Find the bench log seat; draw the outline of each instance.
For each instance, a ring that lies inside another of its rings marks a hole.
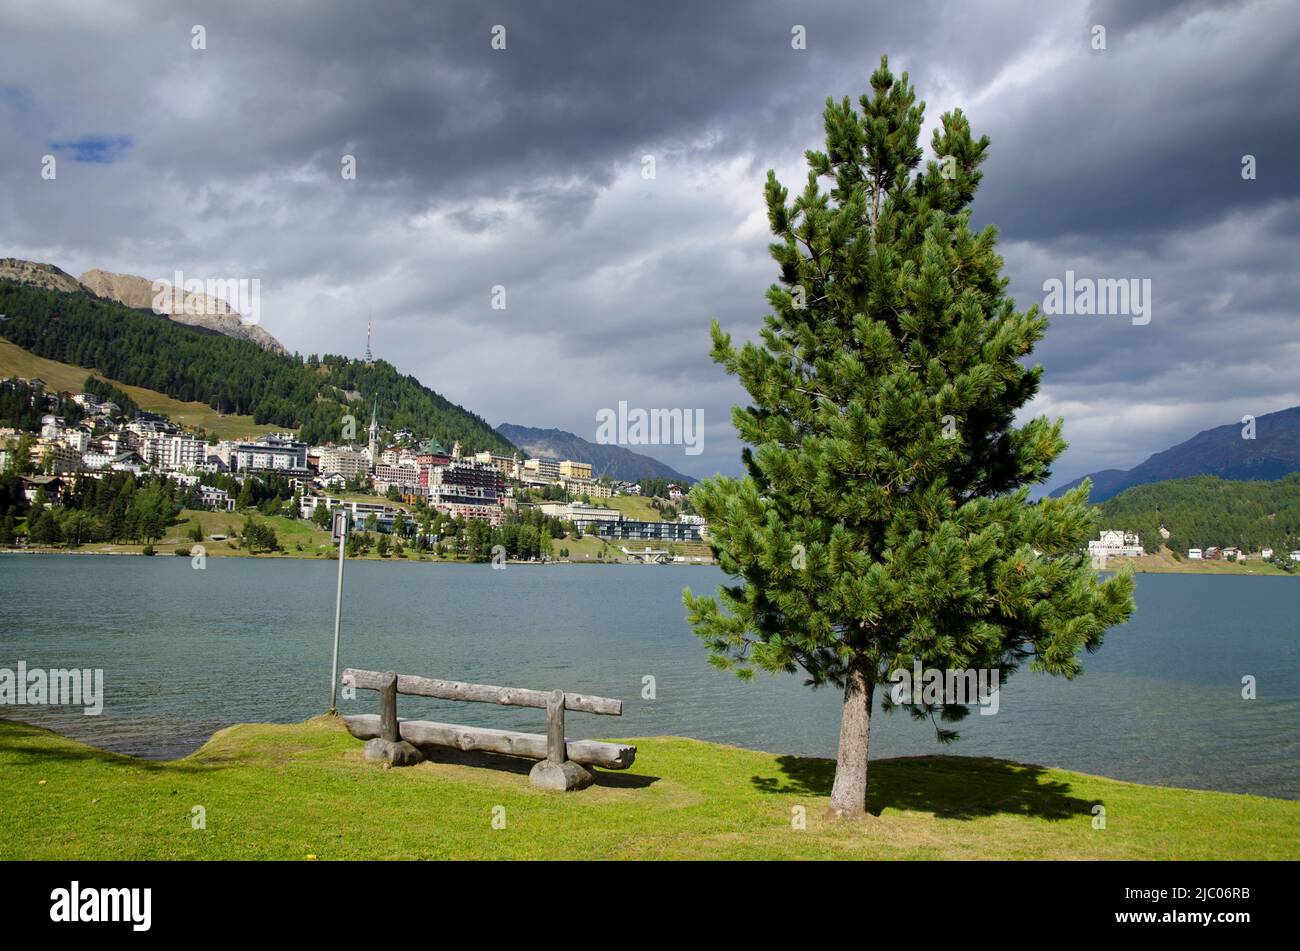
[[[467,751],[483,751],[543,760],[548,754],[546,735],[418,720],[400,719],[398,723],[399,737],[417,747],[424,746],[448,747]],[[632,764],[636,753],[636,746],[589,740],[565,739],[567,759],[585,766],[593,766],[614,770],[628,769]],[[381,736],[381,717],[376,714],[344,715],[343,720],[350,733],[358,739],[367,740]]]

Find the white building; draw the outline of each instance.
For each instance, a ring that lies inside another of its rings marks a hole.
[[[1088,542],[1088,553],[1094,557],[1138,557],[1144,554],[1139,537],[1136,533],[1131,533],[1118,530],[1103,530],[1098,540]]]
[[[1264,548],[1261,552],[1261,556],[1264,560],[1268,560],[1272,559],[1275,551],[1271,548]]]
[[[253,443],[241,443],[235,448],[231,468],[235,470],[277,470],[306,471],[307,444],[296,441],[292,434],[270,433],[261,437]]]
[[[157,437],[145,441],[146,461],[166,471],[177,471],[197,468],[205,463],[208,451],[207,444],[202,440],[191,436],[176,435]]]
[[[380,464],[375,467],[374,478],[374,491],[378,494],[386,494],[390,487],[397,487],[400,492],[413,492],[420,489],[420,473],[418,468],[386,464]]]
[[[584,505],[578,502],[563,503],[555,502],[547,502],[536,505],[545,515],[572,522],[576,525],[583,526],[598,522],[607,521],[615,522],[621,519],[621,512],[616,509]]]
[[[347,479],[353,479],[368,472],[371,461],[368,452],[350,447],[339,446],[323,447],[319,454],[320,461],[319,470],[321,477],[336,473]]]
[[[199,485],[200,502],[206,509],[229,512],[234,510],[235,500],[230,498],[226,490],[208,485]]]
[[[1190,548],[1188,551],[1187,556],[1189,560],[1203,560],[1203,551],[1199,548]]]
[[[558,482],[561,476],[560,461],[538,458],[529,458],[524,461],[524,469],[536,476],[554,482]]]
[[[42,417],[40,435],[42,439],[53,440],[57,440],[61,438],[65,428],[64,421],[59,417],[52,415],[46,415]]]

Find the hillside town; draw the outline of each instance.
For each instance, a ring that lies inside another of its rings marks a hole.
[[[691,512],[686,487],[668,482],[653,502],[654,519],[633,517],[610,501],[643,495],[640,483],[593,476],[590,462],[463,451],[458,441],[447,447],[435,437],[421,436],[408,429],[384,430],[376,405],[362,440],[308,446],[292,432],[269,432],[243,439],[217,439],[186,429],[162,414],[125,406],[102,393],[49,392],[43,379],[16,377],[0,382],[0,391],[9,403],[30,404],[39,427],[0,426],[0,471],[18,471],[23,498],[32,506],[57,506],[82,482],[124,473],[135,480],[164,479],[186,491],[185,507],[232,514],[268,490],[284,495],[294,517],[327,526],[330,512],[345,508],[365,530],[425,543],[421,513],[437,513],[439,524],[459,533],[477,523],[494,530],[524,515],[563,529],[552,537],[598,538],[631,561],[706,561],[699,544],[709,537],[704,520]],[[694,555],[673,554],[668,545],[692,543]]]

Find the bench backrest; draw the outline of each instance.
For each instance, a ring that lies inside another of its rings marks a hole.
[[[493,703],[506,705],[546,709],[554,692],[521,688],[513,688],[436,679],[407,675],[397,675],[396,693],[449,700]],[[622,716],[622,700],[565,692],[564,697],[564,709],[604,715]],[[383,690],[391,673],[347,668],[342,675],[343,682],[362,689]]]

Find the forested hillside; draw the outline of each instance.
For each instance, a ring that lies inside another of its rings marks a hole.
[[[38,356],[96,370],[124,384],[149,388],[180,400],[202,402],[222,412],[251,414],[257,422],[295,428],[306,442],[340,441],[343,414],[355,416],[357,437],[363,439],[375,400],[382,425],[389,431],[408,427],[421,436],[435,436],[447,445],[459,440],[466,450],[514,451],[513,445],[478,416],[454,404],[380,359],[370,364],[337,355],[303,357],[274,354],[248,341],[196,330],[163,318],[82,293],[66,293],[0,280],[0,335]]]
[[[1162,524],[1172,535],[1164,544],[1183,556],[1189,547],[1238,546],[1254,553],[1267,546],[1283,552],[1300,548],[1300,474],[1292,474],[1275,481],[1231,481],[1207,475],[1149,484],[1129,488],[1099,506],[1103,516],[1099,527],[1139,532],[1147,552],[1157,551],[1162,543],[1158,530]]]

